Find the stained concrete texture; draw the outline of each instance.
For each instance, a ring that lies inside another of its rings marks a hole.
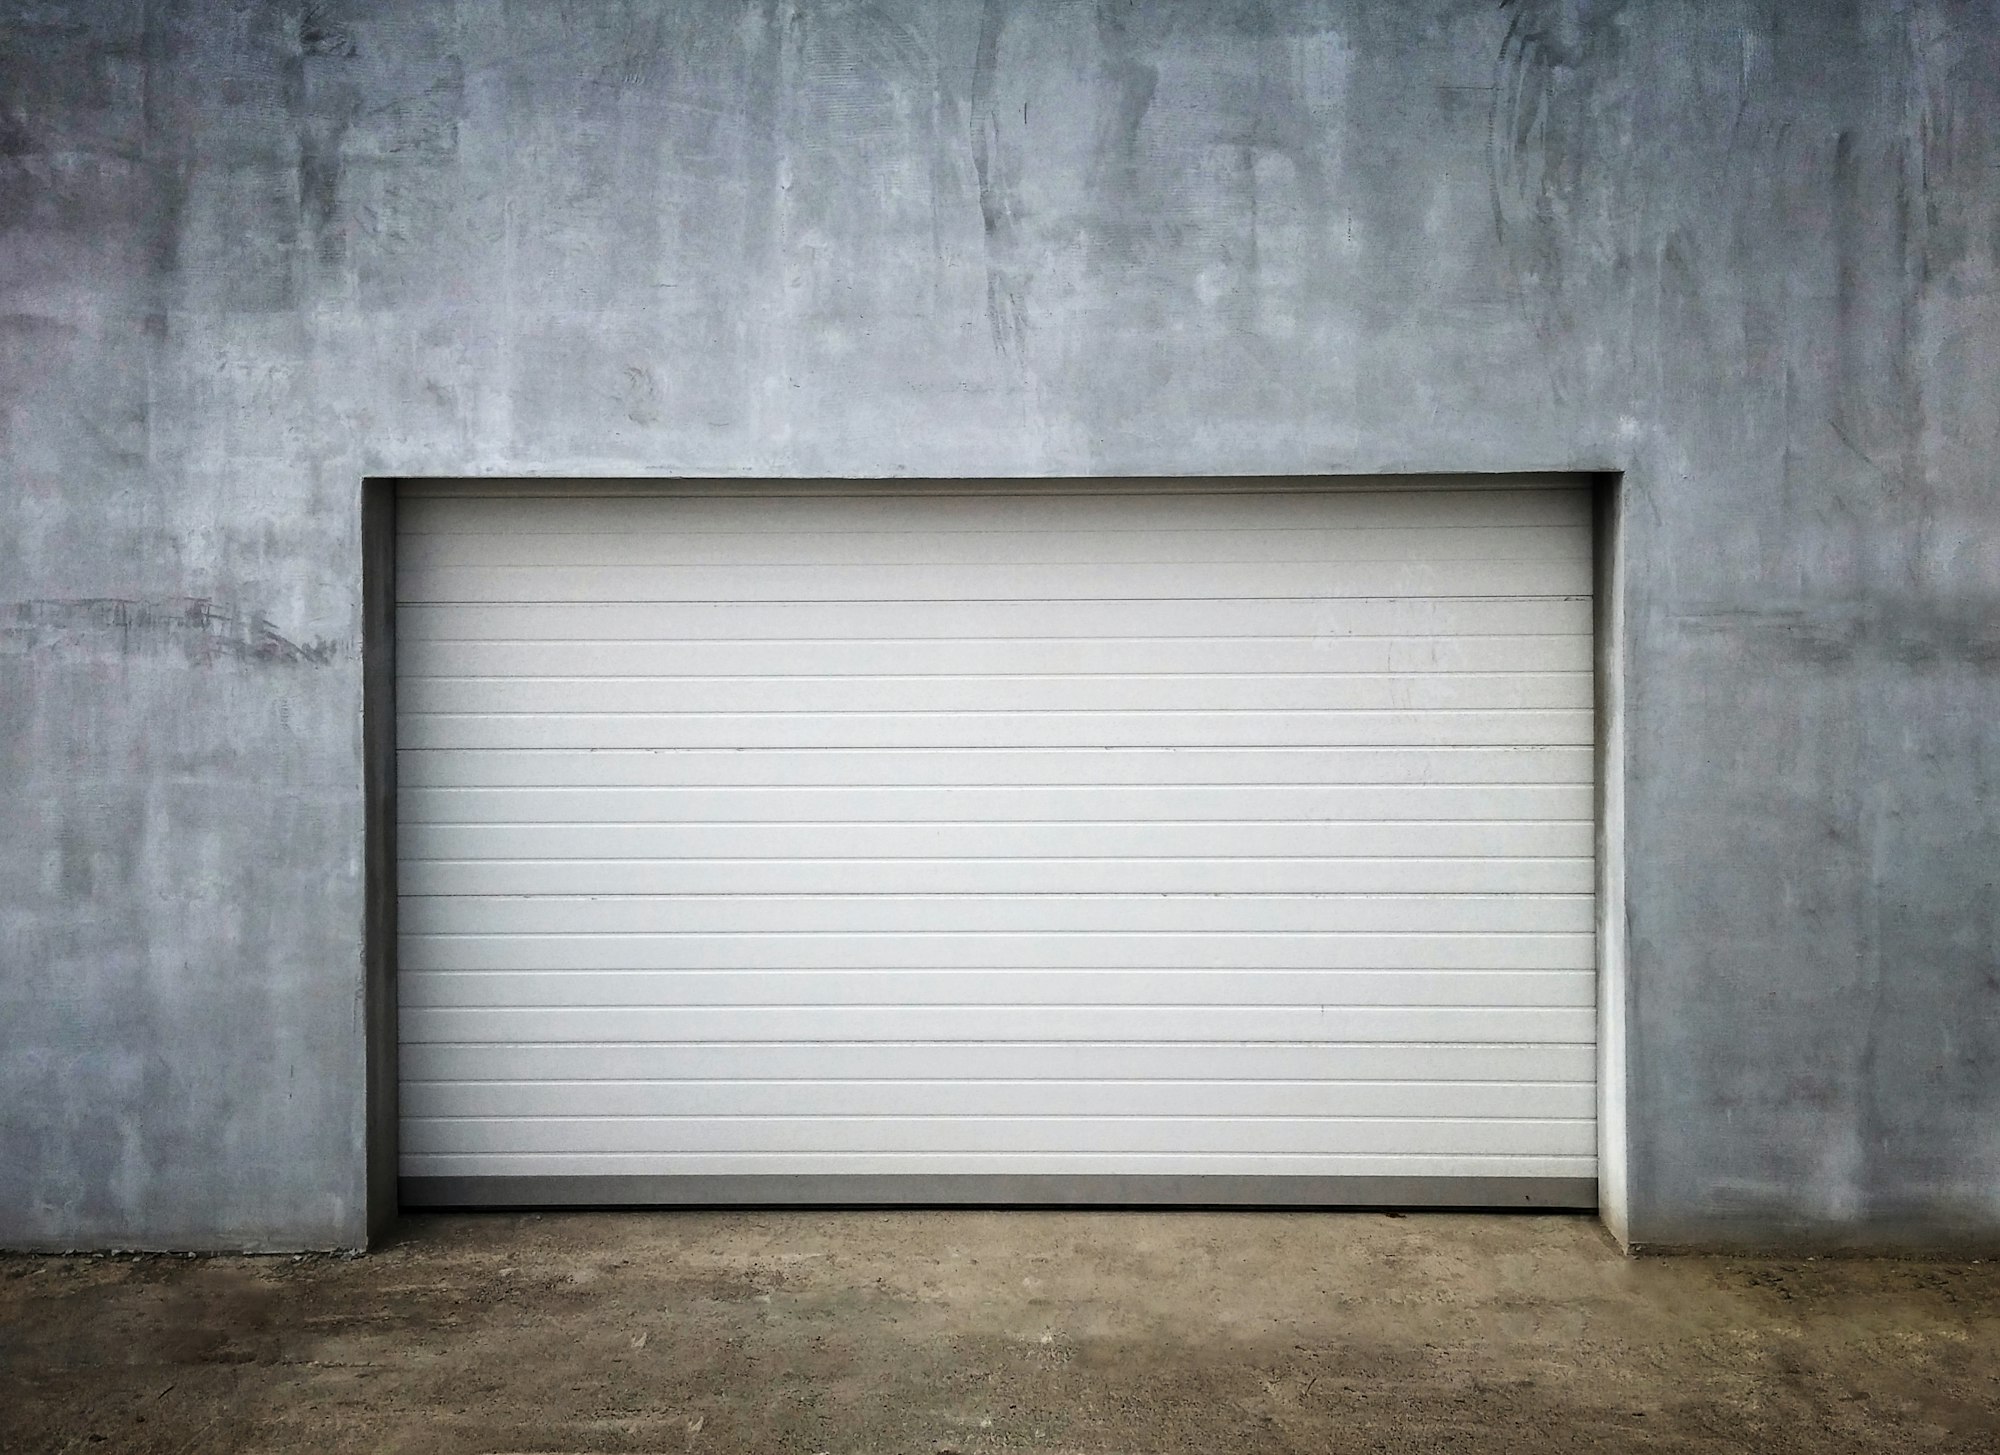
[[[639,0],[574,5],[451,0],[0,0],[0,844],[0,1245],[290,1249],[359,1245],[392,1191],[369,1135],[369,1068],[389,1065],[386,959],[363,933],[384,891],[363,722],[363,479],[444,475],[936,477],[1597,471],[1618,473],[1619,795],[1603,839],[1626,896],[1607,923],[1609,1081],[1630,1091],[1605,1157],[1605,1206],[1642,1242],[1983,1248],[2000,1236],[2000,648],[2000,0],[872,0]]]
[[[2000,1264],[1623,1258],[1586,1218],[1375,1214],[919,1212],[436,1216],[406,1221],[388,1247],[366,1258],[17,1257],[0,1263],[0,1449],[317,1451],[982,1452],[1545,1450],[2000,1450]]]

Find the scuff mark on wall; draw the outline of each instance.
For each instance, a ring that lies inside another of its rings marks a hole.
[[[1588,88],[1601,38],[1610,34],[1622,0],[1500,0],[1509,19],[1495,63],[1488,141],[1489,186],[1495,231],[1508,272],[1510,289],[1534,328],[1549,370],[1552,393],[1560,402],[1569,391],[1551,344],[1570,322],[1566,312],[1566,260],[1577,253],[1585,139],[1593,134]]]
[[[1141,56],[1132,16],[1113,5],[1100,5],[1097,17],[1098,42],[1104,56],[1100,69],[1106,104],[1094,142],[1090,189],[1098,201],[1092,246],[1100,261],[1113,269],[1136,260],[1149,232],[1159,222],[1145,187],[1146,170],[1141,159],[1141,129],[1157,95],[1160,79],[1157,66]]]
[[[358,54],[353,36],[326,0],[308,0],[299,14],[299,39],[304,55],[352,59]]]
[[[1829,608],[1776,602],[1752,607],[1703,604],[1677,616],[1674,629],[1687,636],[1726,637],[1744,659],[1776,666],[1791,663],[1819,668],[1865,662],[1914,670],[1969,668],[1987,672],[2000,667],[2000,596],[1943,601],[1929,595],[1907,594]]]
[[[353,653],[348,644],[335,639],[294,640],[283,633],[265,616],[219,605],[206,598],[127,599],[123,597],[17,601],[0,613],[0,655],[158,657],[180,652],[191,665],[210,665],[220,661],[242,661],[256,664],[321,666]]]
[[[1553,221],[1567,176],[1562,164],[1565,156],[1562,84],[1582,61],[1583,40],[1575,0],[1500,0],[1509,20],[1496,61],[1489,144],[1490,185],[1496,234],[1503,242],[1519,233],[1518,223],[1525,217],[1544,222]],[[1560,257],[1544,238],[1535,260],[1560,267]]]
[[[304,232],[321,267],[337,270],[345,261],[347,238],[341,223],[343,152],[349,130],[361,108],[360,90],[343,75],[344,64],[356,60],[358,50],[352,34],[321,4],[308,4],[300,15],[298,41],[301,58],[302,123],[300,128],[297,173],[298,198]],[[317,72],[307,84],[305,67]]]
[[[984,233],[987,285],[986,312],[995,347],[1004,357],[1020,359],[1026,317],[1022,282],[1013,265],[1016,242],[1017,200],[1011,179],[1011,163],[1002,150],[995,93],[1000,45],[1007,20],[1007,0],[985,0],[970,90],[969,114],[973,163]]]

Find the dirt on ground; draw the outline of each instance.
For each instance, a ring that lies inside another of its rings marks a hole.
[[[0,1451],[38,1451],[737,1452],[1156,1452],[1573,1451],[2000,1451],[2000,1264],[1625,1258],[1588,1218],[1294,1213],[893,1211],[475,1215],[408,1218],[380,1250],[361,1257],[18,1256],[0,1259]]]

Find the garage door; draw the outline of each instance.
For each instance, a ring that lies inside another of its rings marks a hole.
[[[406,487],[398,513],[401,1165],[408,1204],[821,1201],[1240,1202],[1592,1205],[1596,1191],[1590,499],[1560,479],[1490,488],[1461,480],[1367,485],[1282,482],[810,486],[442,483]]]

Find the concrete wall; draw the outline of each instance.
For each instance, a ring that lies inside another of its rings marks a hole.
[[[2000,1241],[2000,304],[2000,5],[1608,0],[988,0],[379,0],[0,1],[0,1100],[0,1244],[283,1247],[358,1244],[367,1232],[362,480],[396,474],[990,475],[1620,469],[1630,1236],[1643,1243],[1944,1245]]]

